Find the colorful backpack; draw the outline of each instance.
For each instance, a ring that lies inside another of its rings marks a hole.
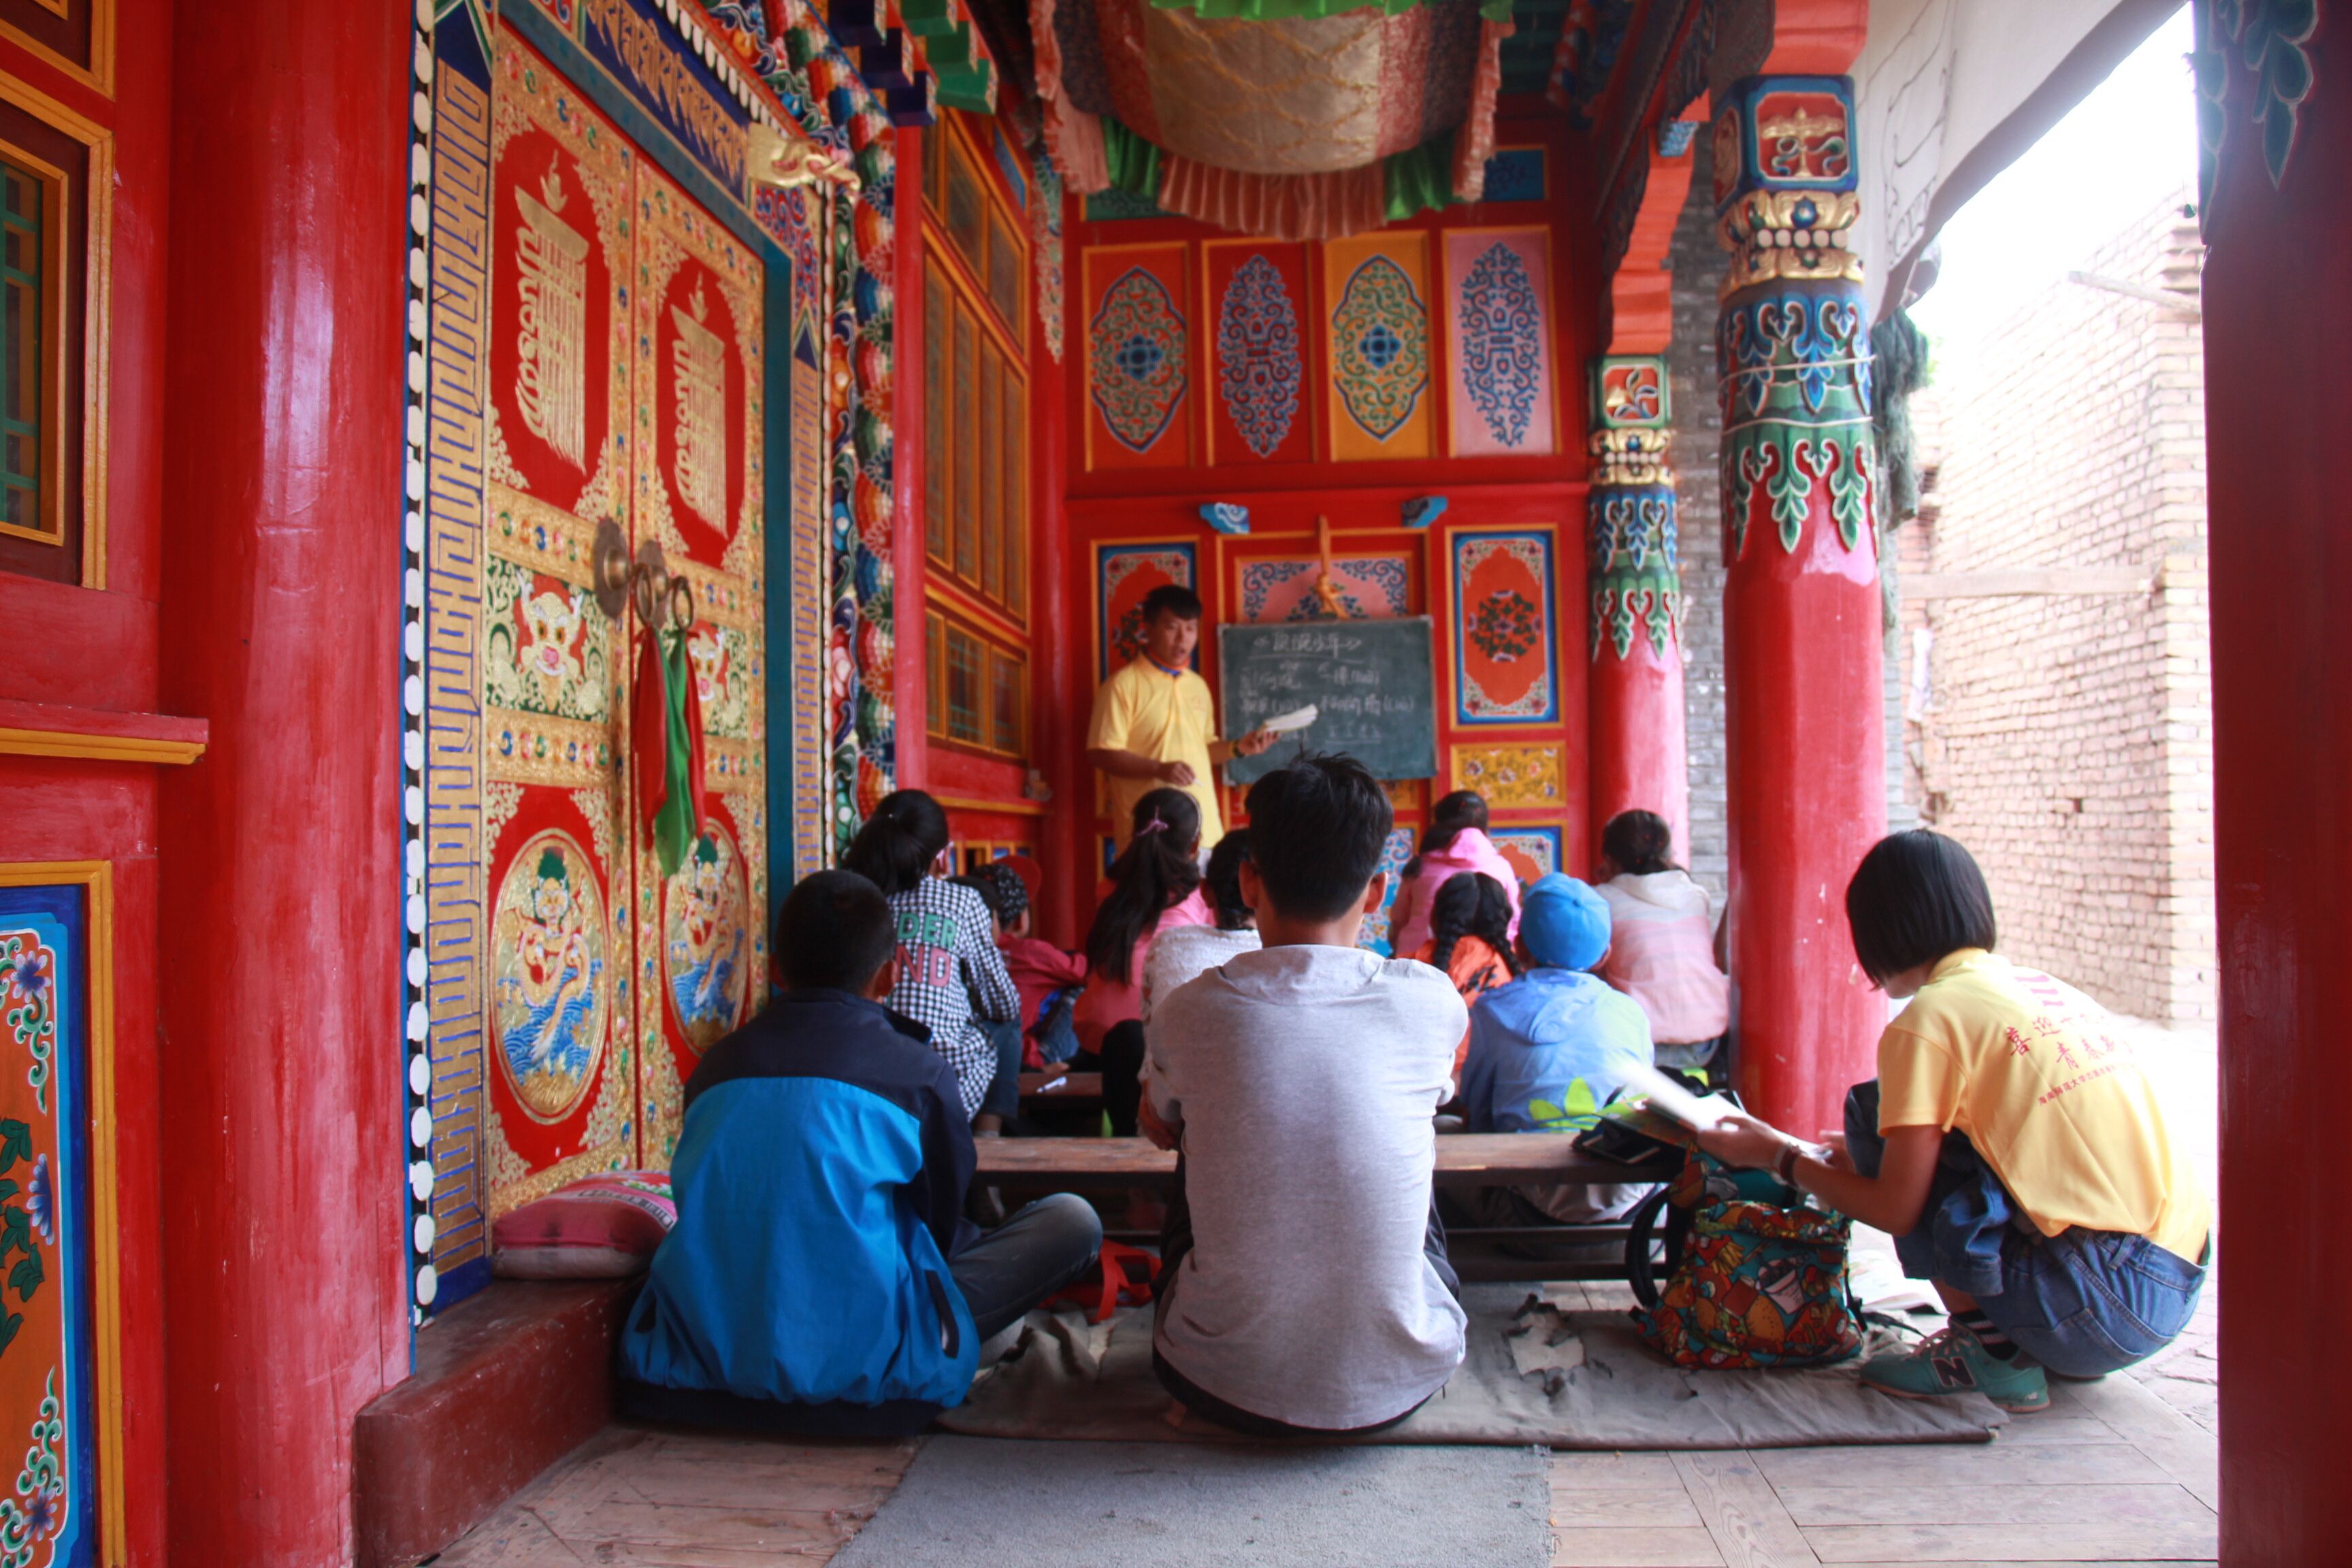
[[[1628,1275],[1642,1306],[1639,1334],[1681,1365],[1715,1369],[1822,1365],[1848,1359],[1864,1346],[1860,1310],[1846,1273],[1851,1223],[1843,1216],[1807,1206],[1803,1194],[1765,1172],[1732,1170],[1694,1148],[1676,1179],[1634,1211],[1628,1245]],[[1649,1247],[1663,1213],[1669,1277],[1662,1291],[1652,1281]]]

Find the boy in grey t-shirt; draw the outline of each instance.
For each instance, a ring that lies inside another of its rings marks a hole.
[[[1432,1204],[1435,1109],[1444,1098],[1467,1011],[1445,975],[1419,963],[1383,960],[1355,946],[1362,916],[1381,906],[1386,879],[1375,869],[1393,817],[1382,786],[1353,758],[1308,755],[1263,777],[1248,794],[1250,858],[1240,874],[1264,943],[1192,980],[1158,1004],[1148,1029],[1141,1121],[1146,1134],[1182,1153],[1164,1238],[1153,1357],[1160,1379],[1186,1406],[1227,1426],[1257,1435],[1356,1433],[1396,1425],[1444,1385],[1464,1356],[1465,1316]]]

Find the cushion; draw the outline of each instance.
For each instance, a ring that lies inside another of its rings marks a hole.
[[[621,1171],[584,1178],[498,1218],[493,1226],[493,1272],[509,1279],[550,1279],[624,1278],[642,1270],[677,1220],[667,1172]]]

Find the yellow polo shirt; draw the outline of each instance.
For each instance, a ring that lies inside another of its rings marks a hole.
[[[1189,668],[1171,675],[1147,656],[1140,656],[1107,679],[1097,691],[1087,749],[1123,749],[1161,763],[1180,761],[1192,766],[1195,781],[1185,788],[1200,806],[1202,850],[1208,849],[1223,836],[1209,747],[1218,739],[1213,699],[1205,680]],[[1130,837],[1133,806],[1146,793],[1161,786],[1158,780],[1105,775],[1118,847],[1123,851]]]
[[[2043,1235],[2054,1236],[2071,1226],[2143,1236],[2188,1262],[2198,1262],[2211,1223],[2211,1206],[2180,1148],[2169,1139],[2160,1107],[2127,1039],[2102,1005],[2046,974],[2017,967],[1983,950],[1965,949],[1948,956],[1883,1035],[1878,1047],[1881,1129],[1930,1124],[1962,1131]]]

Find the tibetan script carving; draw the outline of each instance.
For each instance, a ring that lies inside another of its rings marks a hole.
[[[572,464],[585,471],[585,351],[588,240],[560,216],[567,202],[557,164],[541,182],[541,200],[518,189],[516,199],[524,222],[515,232],[519,278],[517,308],[519,363],[515,393],[517,405],[532,434]]]
[[[674,475],[681,499],[712,526],[726,532],[730,520],[727,516],[725,342],[707,327],[708,304],[699,282],[690,300],[691,310],[671,308],[677,336],[672,345],[672,370],[676,408]]]

